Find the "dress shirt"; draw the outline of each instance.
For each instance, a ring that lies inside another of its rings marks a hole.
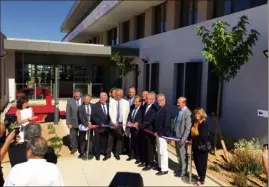
[[[181,108],[183,109],[179,108],[177,117],[176,118],[174,126],[174,130],[175,132],[177,128],[181,119],[182,113],[186,108],[186,105],[185,107]]]
[[[91,119],[91,108],[90,104],[85,104],[85,108],[88,119],[89,122]]]
[[[123,110],[122,109],[123,105],[122,101],[124,100],[120,99],[122,100],[118,100],[117,103],[117,115],[119,115],[118,122],[121,123],[123,122],[123,118],[122,114]],[[120,105],[119,107],[119,111],[118,109],[118,105]]]
[[[145,115],[147,113],[149,109],[152,105],[152,104],[148,105],[146,107]]]
[[[64,186],[61,173],[60,172],[58,168],[55,164],[49,163],[44,159],[29,159],[28,161],[20,164],[18,164],[12,168],[8,176],[4,185],[5,186]]]
[[[78,106],[82,105],[81,104],[81,98],[77,100],[75,100],[77,105]]]
[[[129,102],[129,106],[131,106],[133,103],[134,97],[129,97],[128,102]]]
[[[105,104],[101,104],[102,108],[103,111],[106,116],[108,114],[107,110],[108,111],[107,109],[107,105]]]
[[[140,107],[139,105],[137,108],[134,108],[131,116],[131,120],[134,121],[134,119]]]

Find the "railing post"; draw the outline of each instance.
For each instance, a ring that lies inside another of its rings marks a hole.
[[[36,88],[37,90],[36,85],[36,83],[34,83],[34,100],[38,99],[37,98],[36,93]]]
[[[192,143],[188,143],[187,146],[187,150],[188,164],[189,168],[188,171],[189,169],[189,174],[188,176],[184,176],[182,179],[182,181],[188,184],[193,184],[198,181],[193,177],[192,172]]]

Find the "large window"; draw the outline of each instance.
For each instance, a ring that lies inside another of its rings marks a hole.
[[[219,80],[216,74],[212,70],[212,66],[210,62],[208,68],[208,73],[207,90],[207,106],[206,110],[208,115],[216,114],[217,109],[217,105],[218,89],[219,88],[218,84],[218,80]],[[220,111],[221,109],[222,108],[220,104]],[[221,111],[220,112],[221,114]]]
[[[139,15],[136,17],[136,39],[139,39],[144,37],[145,27],[145,13],[143,13]]]
[[[181,0],[180,3],[180,27],[188,26],[197,23],[197,12],[198,0]]]
[[[130,22],[129,21],[125,21],[127,22],[123,23],[123,43],[129,42],[129,38],[130,26]]]
[[[153,91],[157,93],[158,93],[159,89],[159,63],[154,63],[150,64],[145,64],[145,90]],[[151,69],[150,71],[150,67],[151,65]],[[150,73],[151,71],[151,75]]]
[[[111,46],[114,46],[119,44],[118,34],[117,31],[118,33],[118,28],[116,27],[112,29],[107,32],[107,44]]]
[[[167,13],[166,8],[167,6],[166,5],[167,3],[165,2],[155,7],[155,15],[154,30],[154,34],[156,34],[161,33],[166,31],[166,11]]]
[[[267,0],[214,0],[214,18],[224,16],[229,14],[241,11],[258,6],[263,5],[267,3]]]
[[[187,98],[188,102],[188,107],[193,111],[196,107],[200,107],[201,97],[201,80],[202,66],[202,62],[188,62],[186,63],[180,63],[176,64],[175,81],[176,79],[175,83],[176,99],[180,97],[180,96],[184,96]]]

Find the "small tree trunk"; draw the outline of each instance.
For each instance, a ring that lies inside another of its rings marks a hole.
[[[228,151],[227,151],[225,143],[222,136],[221,130],[219,124],[219,120],[220,104],[221,98],[222,84],[223,84],[222,80],[219,80],[218,85],[218,91],[217,108],[215,120],[215,139],[214,137],[215,143],[214,141],[215,147],[215,153],[216,153],[217,135],[218,133],[220,138],[220,139],[223,151],[224,151],[224,155],[227,161],[229,161],[228,155]]]

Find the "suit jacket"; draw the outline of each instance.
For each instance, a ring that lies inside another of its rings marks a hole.
[[[146,106],[143,107],[143,121],[141,125],[139,125],[139,128],[142,129],[146,129],[150,131],[155,132],[154,123],[155,119],[158,109],[156,106],[157,105],[152,104],[150,108],[148,109],[147,113],[145,113],[146,111]]]
[[[9,147],[8,152],[10,162],[12,167],[16,165],[27,161],[26,151],[27,149],[27,141],[25,141],[25,142],[17,144],[14,144]],[[47,152],[44,157],[47,161],[48,162],[52,163],[57,164],[57,157],[55,153],[54,148],[49,146]]]
[[[171,124],[171,112],[169,107],[167,106],[169,105],[164,105],[164,106],[160,108],[156,115],[155,123],[154,124],[156,133],[157,131],[158,136],[170,136]]]
[[[74,98],[70,98],[67,102],[66,109],[66,123],[67,125],[71,124],[73,128],[77,128],[79,127],[78,120],[78,107],[75,99]]]
[[[182,142],[184,142],[188,139],[190,132],[190,131],[192,124],[192,118],[191,120],[192,114],[191,112],[187,107],[182,111],[180,120],[178,125],[176,129],[175,130],[175,136],[179,138],[181,138]],[[176,123],[176,120],[175,121]]]
[[[122,98],[121,104],[122,106],[121,107],[122,111],[121,111],[123,123],[123,125],[126,125],[127,124],[127,120],[130,109],[129,102],[127,100],[123,99]],[[117,101],[113,99],[113,100],[110,101],[109,108],[109,113],[112,124],[116,123],[117,117]],[[114,129],[117,130],[115,131],[120,132],[121,127],[118,127]],[[123,130],[125,131],[125,126],[123,126]]]
[[[199,123],[198,129],[199,135],[197,136],[192,136],[192,148],[194,149],[198,149],[199,142],[200,143],[205,144],[205,143],[209,138],[209,130],[208,125],[205,120],[204,123],[203,121],[200,125]]]
[[[95,103],[92,107],[92,113],[91,115],[92,119],[92,123],[95,125],[100,125],[104,124],[105,125],[109,124],[110,120],[109,113],[109,105],[110,104],[106,103],[107,110],[107,114],[105,116],[105,114],[102,107],[100,102]],[[105,131],[105,128],[97,128],[93,130],[96,132],[97,132],[101,133]]]
[[[133,119],[132,116],[133,112],[136,108],[131,109],[130,113],[129,111],[128,120],[126,121],[133,123],[138,123],[138,125],[142,125],[141,124],[143,120],[143,109],[142,105],[141,105],[135,115]],[[131,132],[136,131],[136,129],[134,128],[130,128]]]
[[[82,124],[83,126],[88,127],[88,122],[89,122],[86,109],[85,106],[85,104],[82,104],[78,109],[78,120],[79,124]],[[91,112],[91,116],[92,114],[92,104],[90,104]]]

